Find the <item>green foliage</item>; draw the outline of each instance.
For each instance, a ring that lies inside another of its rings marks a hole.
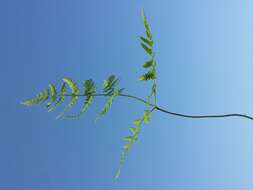
[[[123,167],[125,161],[128,154],[134,143],[135,142],[137,141],[139,132],[140,132],[141,126],[142,122],[143,123],[147,124],[150,120],[152,110],[144,110],[143,117],[140,119],[133,120],[133,125],[134,123],[135,127],[129,127],[131,134],[132,135],[124,137],[123,140],[127,142],[123,147],[123,151],[122,151],[120,160],[119,167],[116,173],[115,179],[116,179],[120,176],[122,167]]]
[[[93,83],[92,79],[88,79],[90,80],[86,80],[83,82],[84,90],[85,88],[84,95],[86,96],[85,101],[85,103],[81,111],[78,115],[71,116],[67,116],[65,117],[72,118],[78,118],[87,111],[87,110],[90,106],[94,98],[94,94],[96,93],[96,88],[94,82]]]
[[[48,109],[51,105],[52,104],[53,104],[57,98],[57,92],[55,86],[51,83],[50,82],[49,87],[51,93],[51,97],[50,101],[47,105]]]
[[[91,79],[89,80],[85,80],[84,83],[85,93],[84,91],[85,96],[86,94],[85,105],[82,110],[81,113],[85,113],[86,111],[90,106],[94,98],[94,94],[96,93],[96,88],[94,83]]]
[[[151,60],[147,61],[143,64],[143,68],[150,68],[152,65],[153,67],[154,61],[152,58]]]
[[[88,79],[90,80],[85,80],[83,83],[85,89],[84,94],[88,96],[91,96],[96,93],[96,88],[94,82],[93,83],[92,79]]]
[[[68,83],[69,88],[71,89],[72,95],[77,95],[79,92],[79,88],[77,86],[76,82],[70,78],[66,77],[64,78],[63,79],[63,83],[64,81],[67,85]]]
[[[149,25],[145,14],[144,10],[142,10],[142,14],[144,25],[147,38],[152,41],[152,34],[151,34]]]
[[[139,80],[144,81],[151,80],[155,80],[156,78],[156,72],[155,68],[150,69],[147,73],[146,73],[142,75],[139,79]]]
[[[103,81],[103,91],[107,96],[108,94],[109,98],[106,102],[105,106],[104,107],[96,119],[96,121],[103,117],[108,111],[110,108],[112,104],[115,97],[119,96],[123,89],[118,89],[119,81],[119,79],[114,75],[110,75],[107,79]]]
[[[63,77],[63,82],[64,82],[68,85],[71,90],[71,99],[70,101],[64,109],[57,117],[57,119],[61,117],[66,113],[69,108],[73,106],[73,104],[77,101],[78,97],[77,95],[79,94],[79,88],[77,86],[76,82],[73,80],[69,78],[65,77],[64,79]]]
[[[119,177],[127,156],[133,145],[137,140],[139,136],[140,131],[142,124],[147,124],[150,122],[151,114],[154,110],[158,110],[165,113],[186,118],[212,118],[237,117],[241,117],[253,120],[253,117],[247,115],[241,114],[210,115],[205,115],[195,116],[176,113],[165,110],[157,106],[156,101],[157,86],[156,83],[156,64],[155,55],[153,47],[154,43],[149,24],[145,15],[144,11],[142,11],[143,20],[145,31],[145,36],[140,36],[140,45],[144,50],[148,57],[147,61],[141,66],[147,71],[139,77],[139,80],[144,81],[152,81],[152,85],[150,93],[147,97],[147,101],[135,96],[120,93],[124,90],[118,87],[119,83],[119,79],[115,75],[111,75],[103,81],[102,93],[98,93],[94,82],[90,79],[83,82],[83,87],[84,89],[83,94],[79,94],[80,91],[75,81],[68,77],[64,77],[58,94],[56,88],[51,82],[46,89],[42,91],[35,96],[20,103],[26,106],[31,106],[35,105],[40,104],[48,100],[51,100],[47,103],[46,107],[51,111],[58,107],[59,105],[63,103],[67,96],[71,98],[69,102],[62,112],[58,115],[57,119],[58,118],[62,117],[68,109],[72,107],[74,103],[78,100],[78,97],[84,97],[84,105],[82,109],[78,115],[72,116],[66,116],[64,117],[73,118],[78,117],[85,113],[92,103],[95,96],[105,97],[109,97],[104,107],[97,118],[98,119],[104,116],[108,111],[112,105],[114,99],[119,96],[134,99],[153,108],[150,110],[144,110],[142,117],[132,121],[132,124],[135,126],[129,128],[130,134],[123,138],[124,142],[123,150],[121,154],[119,166],[116,174],[115,179]],[[71,90],[71,94],[67,94],[67,86]],[[151,102],[154,97],[154,103]]]
[[[83,86],[84,90],[83,94],[79,94],[80,91],[75,81],[71,78],[65,77],[61,85],[60,91],[58,94],[54,84],[50,83],[48,88],[32,98],[21,102],[22,105],[30,106],[42,103],[50,98],[50,102],[45,106],[50,109],[47,111],[52,111],[56,108],[62,103],[63,103],[66,97],[70,97],[70,101],[60,114],[57,117],[57,119],[64,116],[64,115],[68,110],[70,108],[74,105],[78,99],[79,95],[85,97],[84,104],[82,109],[79,114],[75,115],[68,115],[64,118],[76,118],[80,116],[85,113],[92,103],[96,95],[96,88],[95,84],[91,79],[83,81]],[[119,79],[115,75],[111,75],[103,82],[103,90],[102,88],[104,94],[97,94],[100,96],[109,96],[104,107],[97,118],[98,119],[105,115],[111,106],[115,97],[119,96],[123,89],[118,89]],[[71,91],[71,94],[67,94],[67,90],[66,86],[68,86]]]
[[[112,94],[115,90],[119,83],[119,79],[114,75],[110,75],[105,81],[104,79],[103,86],[103,92],[107,94]]]
[[[144,37],[140,36],[140,39],[150,47],[152,48],[153,44],[153,41],[151,41],[148,39]]]
[[[139,80],[144,81],[153,81],[153,82],[150,94],[147,98],[147,103],[149,104],[151,100],[151,99],[154,95],[156,101],[156,81],[155,83],[156,77],[156,62],[154,58],[153,44],[154,44],[152,37],[152,36],[148,22],[144,12],[143,10],[142,13],[144,25],[146,37],[141,36],[140,39],[141,40],[140,44],[149,57],[149,60],[147,61],[143,64],[143,68],[148,69],[148,71],[139,77]],[[115,179],[117,179],[120,175],[122,167],[123,166],[129,151],[134,143],[138,138],[138,135],[140,131],[141,125],[142,123],[147,124],[149,123],[151,115],[152,110],[144,110],[143,116],[141,119],[137,119],[132,122],[136,126],[134,127],[130,127],[131,135],[124,138],[124,139],[127,143],[123,146],[123,150],[121,154],[120,162],[119,167],[116,174]]]
[[[141,124],[142,120],[141,119],[137,119],[133,121],[133,124],[138,126],[139,125]]]
[[[140,128],[136,127],[130,127],[130,129],[131,133],[135,135],[136,134],[139,132]],[[141,125],[141,122],[143,121],[139,120],[141,121],[137,126]]]
[[[148,110],[144,110],[143,119],[144,123],[147,124],[149,123],[150,119],[150,111]]]
[[[142,47],[146,52],[148,54],[152,56],[152,49],[148,47],[143,43],[142,42],[140,43]]]
[[[66,84],[64,81],[61,86],[60,92],[59,96],[60,96],[56,103],[55,102],[54,106],[49,109],[49,112],[52,111],[57,107],[63,102],[65,98],[66,88]]]
[[[143,123],[145,124],[149,123],[151,114],[155,107],[150,102],[152,97],[156,97],[156,64],[153,47],[154,43],[149,24],[143,10],[142,12],[143,20],[145,31],[145,36],[140,36],[140,44],[149,58],[147,60],[142,66],[147,71],[139,77],[139,80],[144,81],[151,81],[153,82],[151,91],[146,101],[140,98],[129,95],[122,94],[123,89],[119,89],[119,79],[115,75],[111,75],[103,81],[103,86],[100,93],[96,92],[98,91],[95,84],[92,79],[87,80],[83,81],[83,92],[81,94],[76,82],[72,79],[67,77],[63,78],[60,89],[58,92],[54,84],[50,83],[47,89],[43,90],[38,94],[30,99],[20,102],[24,105],[29,106],[40,104],[48,100],[50,101],[46,104],[48,111],[52,111],[62,104],[66,99],[66,97],[70,97],[70,100],[67,105],[63,110],[57,117],[58,118],[64,117],[67,118],[77,118],[87,111],[93,102],[95,97],[100,96],[108,98],[103,108],[96,119],[97,120],[104,116],[108,111],[111,108],[112,104],[116,97],[122,96],[139,100],[143,103],[146,103],[146,105],[153,106],[153,110],[145,110],[141,118],[135,120],[131,123],[135,126],[129,128],[131,134],[123,138],[125,143],[123,147],[123,150],[121,155],[119,167],[115,178],[119,177],[122,167],[130,150],[135,142],[137,141],[140,130]],[[84,104],[80,112],[76,115],[69,115],[65,116],[65,114],[77,101],[79,97],[83,97]],[[70,88],[70,93],[67,93],[67,88]]]
[[[156,83],[153,83],[150,94],[147,98],[147,102],[150,103],[151,101],[152,96],[155,96],[156,94]]]
[[[107,100],[105,105],[101,112],[100,111],[98,118],[97,116],[96,121],[103,117],[107,112],[110,108],[113,102],[114,98],[118,96],[119,94],[119,90],[114,90],[112,94],[110,96],[108,100]]]
[[[156,78],[156,70],[157,69],[153,68],[151,69],[146,73],[142,75],[139,79],[139,80],[144,81],[151,80],[155,80]]]
[[[153,47],[154,42],[153,41],[152,36],[148,22],[144,12],[143,10],[142,13],[144,25],[146,37],[141,36],[140,39],[141,40],[140,44],[145,51],[149,57],[149,60],[147,61],[143,64],[143,68],[148,69],[148,71],[139,77],[139,80],[142,81],[153,81],[153,83],[150,94],[149,95],[147,98],[148,103],[150,103],[153,96],[155,99],[155,105],[156,103],[156,77],[156,62],[154,58],[155,58]]]
[[[21,104],[28,106],[31,106],[36,105],[42,103],[47,100],[48,100],[48,99],[50,96],[49,89],[46,89],[44,90],[35,96],[30,99],[26,100],[21,102]]]

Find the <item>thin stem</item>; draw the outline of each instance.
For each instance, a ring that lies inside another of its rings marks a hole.
[[[236,117],[247,118],[245,119],[253,120],[253,117],[250,116],[245,114],[235,113],[224,114],[206,115],[191,115],[179,113],[169,111],[165,109],[161,108],[161,107],[148,102],[145,100],[136,96],[131,95],[127,94],[119,94],[120,97],[124,97],[132,99],[134,99],[147,105],[152,107],[152,112],[153,110],[157,110],[159,111],[167,114],[184,118],[199,119],[216,118],[221,118]],[[93,96],[109,96],[108,94],[104,94],[100,93],[102,94],[93,94]],[[77,94],[79,95],[74,95],[77,96],[82,97],[88,95],[82,94]],[[65,94],[65,96],[74,96],[71,94]]]
[[[253,117],[243,114],[235,113],[228,114],[212,115],[189,115],[178,113],[168,111],[159,107],[156,107],[157,110],[168,114],[180,117],[196,119],[201,119],[214,118],[218,118],[235,117],[242,117],[248,119],[253,120]]]

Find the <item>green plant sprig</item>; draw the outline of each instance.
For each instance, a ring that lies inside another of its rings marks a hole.
[[[143,115],[139,118],[132,121],[133,127],[129,128],[130,132],[129,136],[124,137],[125,144],[121,155],[119,167],[116,173],[115,180],[119,177],[127,156],[131,148],[138,138],[142,124],[148,124],[151,118],[151,114],[155,111],[161,112],[173,116],[184,118],[198,119],[217,118],[239,117],[253,120],[253,117],[245,114],[236,113],[209,115],[191,115],[173,112],[167,110],[158,105],[157,104],[157,83],[156,85],[157,73],[155,55],[153,46],[154,44],[153,37],[146,17],[143,10],[142,13],[145,31],[145,36],[140,36],[140,44],[147,55],[148,59],[142,66],[147,71],[139,77],[139,81],[151,81],[152,83],[151,90],[146,99],[141,98],[133,95],[123,93],[124,89],[119,87],[119,80],[115,75],[111,75],[103,81],[103,86],[100,93],[98,92],[97,87],[92,79],[90,79],[83,81],[83,92],[81,92],[74,80],[68,77],[64,77],[58,93],[54,84],[50,83],[48,87],[33,97],[20,103],[26,106],[32,106],[41,104],[47,101],[50,101],[45,105],[49,112],[52,111],[65,101],[66,97],[70,97],[70,101],[60,114],[56,118],[78,118],[86,112],[93,102],[96,97],[102,97],[107,98],[105,105],[96,119],[96,121],[103,117],[111,107],[114,100],[118,98],[126,98],[134,100],[147,106],[148,108],[144,110]],[[79,113],[75,115],[66,115],[67,111],[81,98],[83,98],[83,107]],[[69,88],[70,92],[67,92]]]

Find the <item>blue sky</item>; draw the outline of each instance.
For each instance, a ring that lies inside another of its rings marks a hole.
[[[1,65],[0,76],[2,88],[0,101],[1,109],[0,146],[0,189],[21,190],[46,190],[120,189],[198,190],[253,189],[252,177],[253,173],[253,121],[238,118],[197,120],[178,118],[155,112],[149,125],[143,127],[138,142],[136,142],[127,159],[120,178],[115,182],[113,178],[117,169],[123,144],[122,138],[129,134],[129,128],[132,120],[140,116],[145,106],[125,99],[116,100],[108,114],[95,125],[94,120],[104,104],[104,99],[97,99],[85,116],[78,120],[55,120],[56,113],[48,113],[42,106],[30,108],[19,105],[20,101],[38,92],[52,82],[59,86],[62,78],[68,76],[80,82],[85,79],[93,78],[99,86],[110,73],[116,74],[121,80],[121,85],[128,93],[144,97],[148,94],[148,85],[137,81],[138,77],[143,71],[141,67],[146,57],[139,45],[138,36],[144,34],[140,11],[144,7],[154,35],[158,74],[158,104],[172,111],[191,114],[215,114],[237,112],[253,115],[252,89],[253,49],[252,0],[197,0],[157,1],[145,0],[140,1],[56,0],[9,0],[0,2],[0,20],[1,26],[0,35]]]

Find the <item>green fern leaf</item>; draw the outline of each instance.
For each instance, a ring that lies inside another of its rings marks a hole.
[[[112,94],[114,90],[117,86],[119,82],[119,81],[118,77],[117,79],[115,75],[110,75],[105,81],[104,79],[103,86],[103,92],[108,94]]]
[[[150,94],[147,99],[147,102],[150,103],[152,97],[155,96],[156,96],[156,86],[155,82],[152,86]]]
[[[75,102],[77,101],[78,97],[77,95],[79,94],[79,88],[77,86],[75,81],[69,78],[65,77],[64,79],[63,77],[63,81],[67,84],[68,84],[69,88],[70,88],[72,93],[70,102],[68,104],[64,109],[57,117],[57,119],[58,119],[64,115],[70,107],[72,107]]]
[[[130,127],[130,130],[132,134],[132,136],[128,136],[123,139],[128,142],[128,143],[123,146],[123,151],[122,151],[120,160],[119,167],[116,173],[115,179],[116,179],[120,176],[121,170],[123,166],[129,151],[134,143],[137,139],[138,135],[139,134],[142,122],[144,122],[146,125],[150,120],[152,109],[151,111],[147,110],[144,110],[144,113],[142,119],[138,119],[133,121],[134,124],[138,126],[136,127]]]
[[[146,73],[142,75],[139,79],[139,80],[144,81],[151,80],[155,80],[156,78],[156,72],[155,68],[153,68]]]
[[[95,93],[96,92],[96,88],[94,82],[93,83],[92,79],[88,79],[90,80],[85,80],[83,84],[84,84],[85,92],[84,91],[85,95],[91,95]]]
[[[67,77],[65,77],[64,79],[63,77],[63,81],[67,84],[68,84],[68,85],[71,90],[73,95],[77,95],[79,92],[79,90],[75,81]]]
[[[87,110],[90,106],[94,98],[94,94],[96,93],[96,88],[94,83],[91,79],[89,80],[85,80],[83,84],[84,84],[85,91],[84,94],[86,97],[84,106],[81,111],[78,115],[71,116],[67,116],[65,117],[72,118],[78,118],[87,111]]]
[[[143,68],[150,68],[152,65],[153,67],[154,61],[153,59],[152,59],[148,61],[143,64]]]
[[[45,89],[45,90],[41,92],[32,98],[24,101],[20,103],[27,106],[31,106],[39,104],[47,100],[50,96],[49,89]]]
[[[144,10],[142,10],[142,15],[145,29],[146,33],[146,36],[150,39],[148,40],[152,40],[152,36],[150,30],[150,29],[146,16],[144,12]]]
[[[122,150],[120,161],[119,166],[116,173],[114,180],[115,178],[115,180],[120,176],[122,168],[124,164],[128,153],[132,145],[132,143],[128,143],[130,144],[125,144],[123,147],[123,152]]]
[[[136,128],[130,128],[131,132],[133,133],[132,131],[134,131],[134,134],[133,136],[129,136],[124,138],[124,140],[129,142],[129,143],[124,145],[123,147],[123,151],[122,151],[119,165],[118,169],[116,173],[115,178],[116,179],[120,176],[121,170],[125,162],[127,155],[133,144],[137,139],[137,136],[140,130],[140,127]]]
[[[118,90],[114,90],[112,94],[107,101],[104,107],[101,112],[100,111],[98,118],[97,116],[96,121],[105,115],[110,108],[113,102],[114,98],[118,96],[119,95],[119,91]]]
[[[55,86],[51,83],[50,82],[49,87],[51,93],[51,97],[50,101],[47,105],[47,109],[48,108],[54,103],[57,98],[57,92]]]
[[[142,122],[142,120],[141,119],[137,119],[133,121],[133,124],[137,126],[139,126]]]
[[[149,110],[145,110],[143,116],[143,120],[145,124],[149,123],[151,115]]]
[[[85,113],[90,106],[94,98],[94,94],[96,93],[96,88],[94,82],[90,79],[91,80],[87,80],[84,82],[85,92],[86,97],[85,101],[85,105],[82,110],[81,113],[81,114]]]
[[[138,127],[130,127],[130,130],[132,134],[132,136],[128,136],[124,138],[124,140],[130,142],[126,144],[123,147],[123,151],[122,151],[119,165],[118,169],[116,173],[115,178],[116,179],[120,176],[121,170],[123,166],[126,159],[127,155],[133,144],[137,139],[138,135],[140,131],[140,127],[144,119],[143,118],[141,119],[137,119],[133,121],[133,124],[137,126]]]
[[[49,112],[52,111],[57,107],[63,102],[65,98],[66,88],[66,84],[64,81],[61,86],[60,92],[59,96],[60,96],[56,103],[55,103],[53,107],[52,107],[48,110]]]
[[[128,136],[123,138],[125,139],[123,140],[131,142],[133,140],[133,136]]]
[[[153,43],[153,41],[151,41],[148,39],[141,36],[140,35],[140,39],[145,43],[152,49]]]
[[[146,52],[147,53],[152,56],[152,49],[148,47],[143,43],[140,43],[142,47]]]
[[[135,127],[134,129],[134,127],[130,127],[130,130],[133,135],[135,135],[139,132],[140,128],[139,127]]]

